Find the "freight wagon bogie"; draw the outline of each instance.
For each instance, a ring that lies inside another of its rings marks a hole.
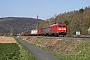
[[[60,35],[57,33],[55,33],[54,36],[57,37]]]

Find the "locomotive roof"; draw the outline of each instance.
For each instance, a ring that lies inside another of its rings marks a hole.
[[[57,24],[53,24],[50,26],[54,26],[59,24],[60,23],[55,23]],[[60,24],[62,25],[63,25],[65,24]]]
[[[57,24],[53,24],[50,26],[55,26]]]

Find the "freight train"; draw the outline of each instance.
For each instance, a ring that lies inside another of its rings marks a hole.
[[[60,35],[65,36],[67,33],[67,28],[66,24],[62,24],[56,23],[57,24],[53,24],[46,28],[42,28],[37,30],[36,28],[36,30],[32,30],[29,32],[22,32],[21,35],[34,35],[38,36],[36,35],[41,36],[59,36]]]

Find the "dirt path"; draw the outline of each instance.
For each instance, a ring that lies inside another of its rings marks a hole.
[[[31,51],[32,51],[32,52],[35,56],[36,60],[61,60],[56,57],[46,52],[41,49],[31,45],[31,44],[28,43],[20,39],[16,38],[19,42],[25,46]]]

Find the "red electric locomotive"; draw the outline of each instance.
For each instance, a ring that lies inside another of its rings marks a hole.
[[[61,24],[57,23],[52,25],[51,24],[49,34],[52,35],[59,36],[60,35],[64,36],[68,33],[67,32],[66,24]]]

